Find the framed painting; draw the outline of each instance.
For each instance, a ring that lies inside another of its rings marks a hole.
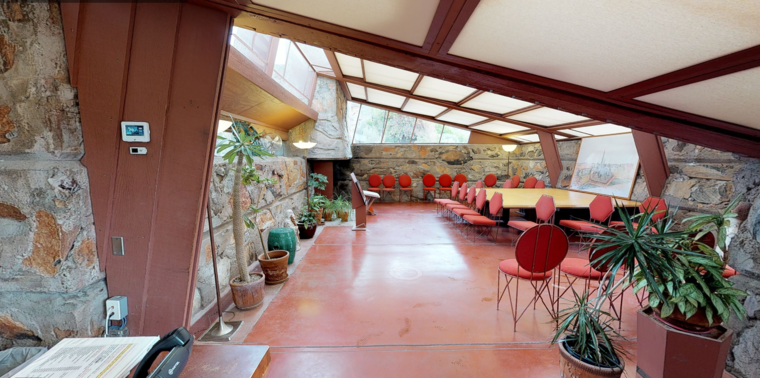
[[[614,135],[583,138],[580,148],[569,189],[577,191],[606,195],[619,198],[630,199],[637,175],[639,164],[639,159],[632,135],[631,133]]]

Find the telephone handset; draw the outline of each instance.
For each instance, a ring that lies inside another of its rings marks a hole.
[[[133,377],[134,378],[171,378],[178,377],[184,368],[191,353],[194,339],[186,328],[180,327],[163,336],[150,350],[138,366]],[[150,368],[160,353],[168,350],[169,352],[152,372],[148,373]]]

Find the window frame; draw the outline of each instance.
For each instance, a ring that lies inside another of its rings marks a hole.
[[[395,111],[357,101],[349,101],[360,106],[359,107],[355,123],[353,135],[351,135],[351,145],[361,145],[382,144],[386,144],[390,145],[395,144],[427,144],[431,145],[440,144],[446,127],[450,127],[469,132],[470,136],[472,134],[472,130],[440,121],[433,121],[400,111]],[[355,140],[357,132],[359,129],[359,121],[361,118],[361,112],[364,106],[386,112],[385,116],[382,133],[381,132],[380,142],[374,143],[356,143]],[[384,143],[383,141],[387,127],[388,120],[391,112],[397,113],[401,115],[411,117],[415,119],[415,121],[409,141],[405,143]],[[412,142],[418,121],[425,121],[442,125],[440,134],[437,142],[418,143]],[[460,145],[469,143],[469,137],[468,137],[466,142],[456,143],[446,143],[444,144]]]

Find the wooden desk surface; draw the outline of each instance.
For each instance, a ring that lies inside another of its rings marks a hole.
[[[514,189],[494,188],[478,188],[477,193],[481,190],[486,190],[488,200],[490,201],[494,193],[498,192],[502,194],[503,198],[503,207],[510,209],[523,209],[534,208],[536,203],[542,195],[549,195],[553,197],[557,208],[587,208],[597,195],[554,188],[538,189],[530,189],[518,188]],[[637,207],[640,203],[635,201],[616,199],[621,206],[628,207]]]
[[[214,377],[237,378],[262,378],[271,360],[269,346],[233,344],[195,344],[187,364],[178,378],[205,378]]]

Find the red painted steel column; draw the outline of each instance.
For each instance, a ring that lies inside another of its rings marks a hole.
[[[562,169],[562,164],[556,141],[554,134],[541,131],[537,131],[544,157],[546,166],[552,187],[556,188]]]
[[[651,196],[659,197],[664,189],[666,181],[670,174],[669,167],[660,136],[635,130],[633,130],[632,134],[638,153],[640,162],[646,182],[648,191]]]

